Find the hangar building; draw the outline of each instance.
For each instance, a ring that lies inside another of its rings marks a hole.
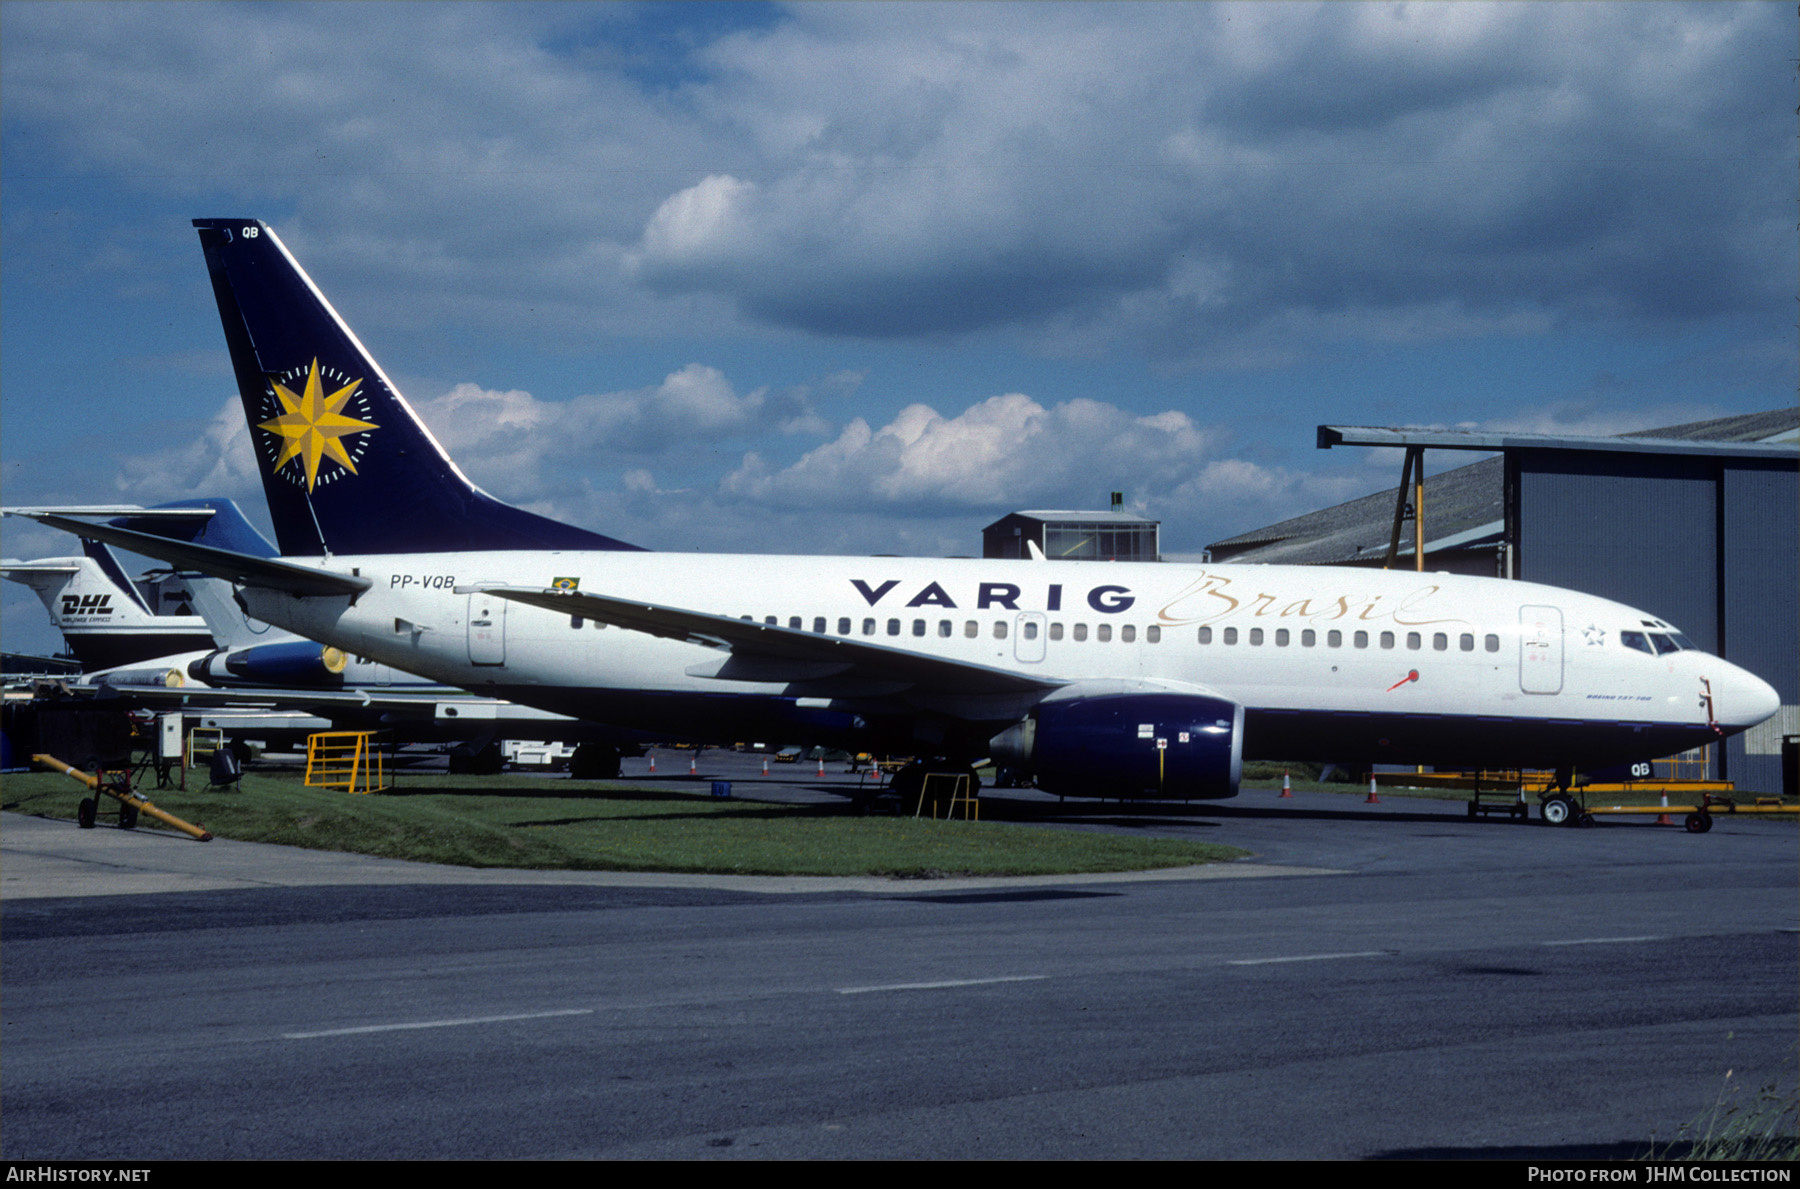
[[[1715,776],[1764,793],[1782,789],[1784,742],[1790,766],[1800,726],[1800,409],[1789,408],[1612,437],[1320,426],[1319,446],[1401,447],[1410,452],[1451,449],[1498,455],[1424,479],[1416,508],[1400,508],[1392,489],[1215,543],[1208,552],[1214,562],[1382,566],[1414,568],[1413,533],[1395,531],[1402,517],[1421,527],[1425,569],[1518,578],[1577,589],[1637,606],[1679,627],[1699,645],[1769,680],[1781,696],[1782,709],[1773,720],[1732,739],[1711,759]]]
[[[1114,492],[1111,512],[1038,510],[1013,512],[983,529],[983,558],[1029,558],[1028,543],[1035,544],[1044,557],[1054,560],[1159,561],[1159,522],[1123,511],[1121,494]]]

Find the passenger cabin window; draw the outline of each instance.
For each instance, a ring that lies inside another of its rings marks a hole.
[[[953,633],[953,624],[948,619],[939,621],[938,634],[940,638],[950,638]]]
[[[1499,652],[1500,644],[1498,635],[1489,633],[1485,636],[1484,642],[1485,651],[1492,653]]]
[[[1049,625],[1048,633],[1050,641],[1059,641],[1063,639],[1064,633],[1064,624],[1057,622]]]
[[[1395,645],[1395,636],[1393,632],[1389,631],[1383,631],[1380,635],[1380,647],[1384,649],[1392,649]]]
[[[1198,642],[1203,645],[1212,643],[1213,637],[1213,629],[1209,626],[1203,626],[1198,629]]]
[[[1005,639],[1007,636],[1007,624],[1003,621],[995,621],[993,629],[993,635],[995,639]]]
[[[819,634],[824,634],[827,630],[825,617],[814,617],[812,631]]]
[[[1338,630],[1332,630],[1328,632],[1327,639],[1328,646],[1332,648],[1338,648],[1342,646],[1342,633]]]
[[[1027,620],[1020,625],[1022,638],[1026,640],[1035,640],[1038,636],[1038,624],[1034,621]]]
[[[887,622],[886,634],[891,637],[896,637],[900,635],[902,630],[902,623],[900,619],[896,618],[891,618]]]
[[[1468,652],[1473,651],[1475,646],[1475,640],[1473,634],[1469,633],[1462,633],[1459,638],[1459,646],[1461,651]]]
[[[862,634],[865,636],[872,636],[876,634],[876,620],[873,618],[865,618],[862,623]]]
[[[1145,636],[1146,642],[1151,643],[1159,643],[1161,638],[1161,631],[1160,626],[1154,625],[1146,627]]]
[[[1435,633],[1433,636],[1433,651],[1448,651],[1448,638],[1446,633]]]
[[[852,622],[850,618],[846,617],[840,617],[837,622],[837,633],[841,635],[850,635],[852,628]]]
[[[912,635],[915,637],[923,637],[926,635],[927,627],[926,621],[922,619],[915,619],[912,624]]]
[[[1358,631],[1354,633],[1353,640],[1354,647],[1361,649],[1368,648],[1369,638],[1367,631]]]
[[[965,621],[964,632],[965,638],[973,639],[978,637],[979,633],[979,626],[977,621]]]
[[[799,630],[802,626],[802,618],[798,616],[791,616],[788,621],[787,625],[790,629]]]
[[[1279,647],[1287,647],[1290,642],[1290,633],[1288,629],[1277,629],[1275,635],[1275,644]]]
[[[1096,626],[1096,640],[1099,642],[1109,642],[1111,639],[1112,629],[1110,624],[1101,624]]]
[[[1077,642],[1083,642],[1087,640],[1088,636],[1088,626],[1084,623],[1077,623],[1072,628],[1073,636],[1073,640]]]
[[[1406,647],[1410,650],[1419,650],[1422,646],[1422,637],[1421,633],[1415,632],[1408,632],[1406,639]]]
[[[1261,646],[1264,641],[1264,630],[1260,628],[1252,628],[1249,632],[1249,643],[1253,646]]]
[[[1315,630],[1311,629],[1304,629],[1301,634],[1301,645],[1308,648],[1315,647],[1317,638]]]
[[[1222,637],[1222,642],[1227,645],[1235,645],[1238,641],[1238,629],[1234,627],[1228,627],[1223,630]]]

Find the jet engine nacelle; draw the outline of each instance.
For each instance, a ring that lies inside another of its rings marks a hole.
[[[340,683],[348,658],[337,648],[302,640],[288,640],[255,645],[231,651],[217,651],[190,663],[188,670],[190,677],[215,685],[250,684],[284,686],[334,686]]]
[[[78,684],[109,688],[129,686],[161,686],[169,688],[180,688],[186,684],[186,679],[179,669],[163,666],[146,666],[131,668],[117,668],[82,678]]]
[[[1140,797],[1191,799],[1235,797],[1241,776],[1243,707],[1204,688],[1166,683],[1085,683],[1062,690],[1038,705],[1029,716],[990,741],[994,763],[1034,772],[1038,788],[1061,796]]]

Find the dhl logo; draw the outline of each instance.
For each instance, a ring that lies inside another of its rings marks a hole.
[[[83,595],[63,595],[61,601],[61,612],[64,617],[91,616],[109,616],[113,613],[110,605],[111,595],[103,593]]]

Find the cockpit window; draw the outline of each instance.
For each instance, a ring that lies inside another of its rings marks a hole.
[[[1644,633],[1633,631],[1621,631],[1619,635],[1620,641],[1624,646],[1654,656],[1654,651]]]
[[[1671,633],[1671,638],[1680,650],[1697,650],[1697,646],[1688,638],[1679,632]]]
[[[1661,655],[1681,651],[1680,645],[1665,635],[1658,633],[1648,633],[1649,639],[1656,649],[1656,654]]]

